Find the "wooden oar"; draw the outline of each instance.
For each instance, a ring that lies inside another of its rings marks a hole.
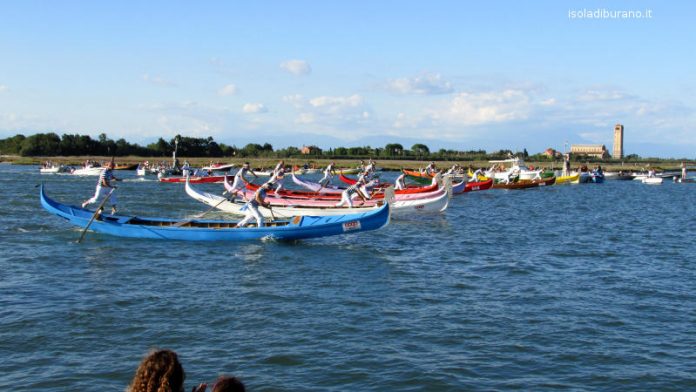
[[[107,201],[110,197],[115,189],[116,188],[112,188],[110,192],[106,195],[100,204],[86,226],[83,230],[80,237],[77,241],[77,243],[80,243],[83,239],[88,229],[93,222],[100,213]]]
[[[215,209],[224,202],[229,200],[227,198],[223,198],[223,200],[222,200],[209,208],[209,209],[204,212],[200,214],[195,215],[194,218],[178,222],[172,225],[172,227],[179,227],[191,222],[196,219],[199,219],[206,215]]]

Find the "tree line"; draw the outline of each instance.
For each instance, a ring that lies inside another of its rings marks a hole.
[[[216,142],[212,137],[197,138],[178,135],[168,140],[160,138],[155,142],[144,146],[129,142],[124,139],[112,140],[104,133],[100,134],[96,140],[87,135],[71,134],[59,135],[53,132],[33,134],[29,136],[19,135],[0,140],[0,154],[28,156],[120,156],[171,157],[175,149],[179,157],[204,157],[219,158],[228,157],[251,158],[356,159],[374,158],[387,159],[473,161],[500,159],[516,156],[539,161],[555,159],[541,154],[530,156],[527,151],[498,150],[490,153],[481,149],[464,151],[449,149],[440,149],[432,152],[426,144],[417,143],[408,148],[398,143],[389,143],[382,147],[363,146],[359,147],[337,147],[323,150],[317,146],[301,147],[289,147],[275,150],[271,144],[267,143],[262,144],[250,143],[240,148]],[[637,155],[628,158],[641,159]]]

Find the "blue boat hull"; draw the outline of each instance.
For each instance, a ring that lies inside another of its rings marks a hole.
[[[390,215],[390,206],[386,204],[379,209],[357,214],[321,217],[306,216],[293,218],[289,220],[274,221],[272,226],[235,228],[236,221],[204,220],[192,220],[181,226],[176,226],[181,220],[161,218],[144,218],[133,216],[112,215],[104,214],[89,226],[92,231],[121,237],[193,241],[243,241],[264,239],[295,240],[322,237],[380,229],[389,223]],[[85,228],[94,212],[79,207],[62,204],[46,196],[43,184],[40,191],[41,204],[47,211],[64,219],[76,226]]]

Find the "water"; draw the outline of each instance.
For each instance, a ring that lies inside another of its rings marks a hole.
[[[15,390],[124,390],[141,359],[153,346],[177,350],[187,374],[186,389],[223,373],[238,375],[252,391],[440,390],[696,390],[696,209],[696,184],[643,185],[634,181],[562,186],[520,191],[493,190],[456,196],[445,214],[428,219],[395,221],[382,231],[292,243],[205,244],[122,239],[89,233],[83,245],[74,244],[80,232],[40,209],[37,184],[44,179],[50,197],[76,204],[91,195],[96,179],[38,175],[36,167],[0,166],[0,372],[0,385]],[[186,196],[181,185],[142,181],[127,173],[118,191],[121,211],[143,215],[182,217],[207,209]],[[219,184],[200,188],[223,190]]]

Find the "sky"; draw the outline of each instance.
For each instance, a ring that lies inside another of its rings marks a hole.
[[[41,132],[101,134],[143,144],[178,135],[213,138],[228,145],[269,142],[276,148],[316,144],[323,148],[349,146],[425,143],[433,149],[542,151],[549,147],[562,151],[572,144],[605,144],[611,152],[615,123],[625,125],[624,153],[651,157],[696,157],[696,49],[695,2],[642,1],[286,1],[233,1],[117,1],[0,1],[0,137]],[[614,12],[640,11],[642,17]]]

